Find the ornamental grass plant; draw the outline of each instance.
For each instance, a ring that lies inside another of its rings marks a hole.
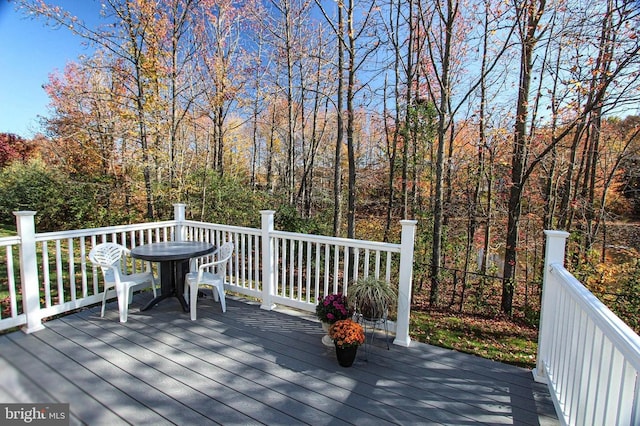
[[[331,325],[329,331],[330,336],[338,348],[343,348],[356,347],[363,344],[365,341],[365,337],[363,327],[358,323],[350,319],[343,320],[340,320]]]
[[[330,294],[320,298],[316,307],[316,314],[319,320],[326,323],[331,324],[335,323],[337,321],[346,319],[351,317],[353,313],[348,304],[347,299],[342,293],[337,293],[333,294]]]
[[[397,293],[386,280],[372,276],[361,277],[348,288],[348,301],[350,306],[354,307],[356,312],[362,315],[367,319],[375,319],[386,318],[390,307],[397,301]]]

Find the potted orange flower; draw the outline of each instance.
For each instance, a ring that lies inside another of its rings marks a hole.
[[[348,367],[353,364],[357,352],[358,346],[365,342],[365,337],[363,327],[359,324],[350,319],[346,319],[337,321],[330,326],[329,335],[333,339],[336,350],[336,354],[339,364],[344,367]]]

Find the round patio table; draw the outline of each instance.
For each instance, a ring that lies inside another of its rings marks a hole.
[[[131,257],[147,261],[156,262],[160,264],[161,293],[141,309],[143,311],[149,309],[168,297],[177,297],[185,313],[189,311],[188,305],[183,295],[184,291],[184,279],[185,275],[189,270],[189,259],[201,256],[214,252],[215,248],[213,244],[205,242],[187,241],[167,241],[169,242],[151,243],[142,245],[131,249]]]

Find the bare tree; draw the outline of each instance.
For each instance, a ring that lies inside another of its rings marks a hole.
[[[467,39],[469,14],[461,9],[462,3],[456,0],[435,0],[430,3],[430,8],[420,9],[420,18],[426,41],[426,51],[419,64],[425,70],[422,74],[426,76],[425,82],[421,85],[437,110],[437,140],[436,144],[433,207],[433,237],[430,278],[431,282],[430,303],[437,304],[439,295],[440,271],[442,264],[442,242],[446,211],[445,206],[446,177],[452,162],[444,160],[453,156],[452,148],[455,135],[453,127],[458,113],[467,105],[469,99],[482,82],[485,75],[492,72],[508,48],[514,27],[507,27],[501,31],[502,40],[497,40],[494,54],[481,69],[480,74],[471,78],[465,77],[470,82],[464,86],[462,76],[466,71],[461,66],[462,61],[467,57],[466,53],[470,47]]]

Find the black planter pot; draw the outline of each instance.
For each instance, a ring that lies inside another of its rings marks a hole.
[[[342,348],[335,344],[336,354],[339,365],[343,367],[350,367],[353,363],[355,359],[357,352],[358,346],[353,346]]]

